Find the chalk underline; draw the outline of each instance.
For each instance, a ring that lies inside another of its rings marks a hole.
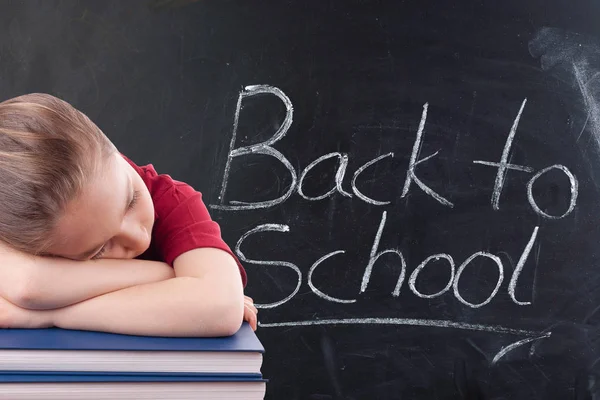
[[[334,325],[353,325],[357,324],[368,325],[395,325],[418,326],[456,329],[520,335],[531,336],[550,336],[550,332],[535,331],[511,328],[497,325],[476,324],[457,322],[446,320],[424,319],[394,318],[348,318],[346,319],[329,319],[307,320],[279,322],[266,323],[258,322],[259,327],[264,328],[290,327],[305,326]]]

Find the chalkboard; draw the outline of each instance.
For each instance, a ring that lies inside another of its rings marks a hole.
[[[92,117],[118,147],[138,164],[153,163],[157,170],[189,183],[202,192],[227,241],[243,261],[249,276],[247,292],[261,306],[259,336],[267,350],[263,372],[269,380],[267,399],[592,399],[600,395],[600,222],[600,3],[592,0],[417,1],[303,0],[165,1],[3,1],[0,16],[0,93],[6,98],[28,92],[48,92],[68,100]]]

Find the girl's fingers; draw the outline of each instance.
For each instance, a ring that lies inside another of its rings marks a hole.
[[[254,305],[254,303],[250,300],[251,301],[246,300],[245,302],[244,300],[244,320],[248,321],[248,322],[252,328],[252,330],[256,330],[258,327],[258,320],[257,313],[258,315],[258,310]]]
[[[257,330],[257,315],[248,304],[245,304],[244,313],[244,320],[245,320],[249,323],[253,330]]]
[[[254,304],[253,299],[247,296],[244,296],[244,319],[250,324],[251,328],[255,331],[257,330],[258,321],[257,317],[258,311]]]
[[[253,305],[251,304],[247,304],[247,303],[244,305],[245,309],[250,310],[248,311],[256,315],[258,312],[257,308]]]
[[[254,305],[253,301],[251,299],[249,300],[245,300],[245,306],[249,306],[254,312],[254,313],[258,313],[258,310]]]

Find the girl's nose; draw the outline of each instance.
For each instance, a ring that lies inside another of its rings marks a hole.
[[[147,235],[141,224],[132,223],[129,220],[129,223],[124,223],[121,230],[118,240],[119,245],[123,248],[124,256],[123,258],[132,258],[131,254],[137,255],[145,250],[147,239]]]

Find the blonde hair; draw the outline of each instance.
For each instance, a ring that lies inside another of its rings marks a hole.
[[[48,94],[33,93],[17,97],[0,103],[0,240],[18,250],[32,254],[42,254],[51,243],[51,237],[57,221],[64,211],[68,203],[80,193],[84,184],[93,174],[102,159],[116,151],[115,147],[99,128],[85,115],[66,102]]]

